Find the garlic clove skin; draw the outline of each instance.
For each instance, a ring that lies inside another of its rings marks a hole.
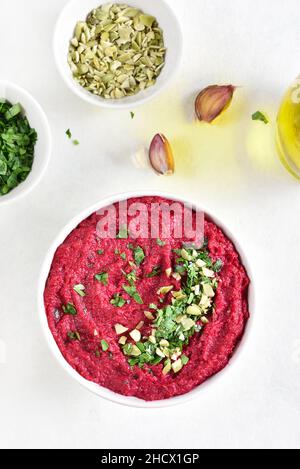
[[[168,140],[164,135],[159,133],[160,134],[156,134],[151,143],[149,153],[149,158],[151,165],[156,172],[161,175],[170,175],[174,174],[175,168],[175,163],[172,149],[170,144]]]
[[[225,85],[221,86],[217,85],[213,85],[206,88],[198,94],[195,103],[195,107],[196,115],[199,121],[203,121],[209,123],[211,123],[229,107],[233,98],[234,93],[236,88],[231,85]]]

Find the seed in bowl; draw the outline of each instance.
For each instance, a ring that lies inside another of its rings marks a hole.
[[[27,118],[24,114],[20,104],[13,105],[4,98],[0,98],[0,197],[5,195],[15,188],[26,179],[31,171],[34,158],[34,150],[37,139],[37,134],[35,130],[31,128]]]
[[[74,36],[70,42],[68,60],[74,79],[89,92],[107,99],[119,99],[134,95],[154,85],[165,64],[166,49],[164,43],[164,35],[155,17],[146,14],[140,10],[123,4],[105,4],[90,12],[85,22],[78,22],[75,28]]]

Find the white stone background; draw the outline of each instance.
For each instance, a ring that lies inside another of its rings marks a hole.
[[[100,110],[82,102],[67,89],[55,67],[52,51],[52,39],[55,21],[66,0],[0,0],[0,78],[11,80],[28,89],[41,103],[49,118],[53,134],[54,148],[48,172],[39,187],[23,200],[0,210],[0,446],[6,448],[139,448],[282,448],[299,447],[300,387],[300,319],[299,298],[300,186],[281,166],[272,144],[276,110],[285,89],[299,72],[300,10],[298,0],[174,0],[170,1],[182,24],[185,38],[184,58],[181,70],[168,90],[159,98],[135,111],[135,120],[131,119],[128,111]],[[251,263],[256,285],[256,306],[251,333],[246,343],[244,357],[193,402],[176,408],[148,411],[120,407],[90,394],[69,378],[53,359],[41,333],[36,306],[36,290],[40,266],[49,245],[60,229],[78,212],[109,194],[138,189],[165,190],[177,195],[188,196],[220,217],[243,243]],[[213,129],[201,128],[188,121],[195,92],[210,83],[228,83],[240,85],[231,111],[233,121]],[[181,142],[181,152],[177,153],[177,171],[174,177],[166,179],[134,167],[131,158],[138,145],[146,145],[157,131],[165,132],[171,140]],[[258,109],[267,110],[273,122],[269,127],[251,121],[251,114]],[[203,134],[203,143],[192,157],[187,148],[197,130]],[[64,135],[69,126],[81,145],[74,148]]]

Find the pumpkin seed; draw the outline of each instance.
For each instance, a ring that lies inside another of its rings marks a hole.
[[[166,50],[164,43],[164,35],[162,30],[158,25],[156,18],[128,5],[110,3],[101,6],[91,11],[88,15],[86,21],[80,21],[75,25],[74,36],[70,42],[68,58],[69,65],[74,78],[80,85],[92,93],[107,99],[121,99],[127,96],[132,96],[154,85],[165,64]]]

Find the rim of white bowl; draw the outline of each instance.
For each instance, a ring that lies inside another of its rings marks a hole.
[[[22,96],[31,102],[36,109],[43,128],[44,128],[46,140],[46,149],[43,158],[44,162],[42,165],[40,170],[33,180],[28,179],[31,173],[30,172],[26,180],[21,183],[14,189],[6,195],[0,196],[0,207],[10,204],[26,196],[39,184],[45,173],[48,167],[50,160],[52,149],[52,137],[49,122],[45,112],[39,103],[27,90],[16,84],[7,80],[0,80],[0,90],[9,88],[15,90],[20,96],[20,103],[22,106]],[[27,117],[26,108],[24,108],[25,114]],[[31,123],[29,118],[29,125]]]
[[[51,245],[45,257],[39,277],[37,305],[41,326],[45,337],[52,354],[67,373],[71,377],[87,390],[111,402],[130,407],[152,409],[164,408],[174,406],[185,403],[199,396],[214,382],[222,378],[223,373],[230,372],[235,361],[239,356],[241,357],[246,341],[251,329],[255,307],[254,280],[251,269],[243,248],[228,229],[219,219],[211,215],[210,212],[201,207],[193,201],[181,196],[175,196],[171,193],[155,191],[135,191],[133,192],[126,192],[109,196],[99,202],[84,210],[70,221],[60,232]],[[119,201],[130,199],[134,197],[148,197],[146,196],[163,197],[171,200],[178,201],[192,205],[195,209],[204,211],[222,230],[234,244],[250,279],[250,283],[248,297],[250,316],[243,336],[227,366],[222,370],[211,378],[188,393],[183,395],[163,400],[149,402],[135,397],[121,395],[114,392],[95,383],[89,381],[82,377],[65,359],[60,351],[50,330],[44,304],[44,292],[54,256],[57,249],[65,240],[68,235],[77,227],[79,223],[98,210]]]
[[[95,106],[108,109],[124,110],[132,108],[133,109],[138,107],[150,101],[156,97],[168,87],[171,81],[178,71],[182,62],[184,38],[181,25],[172,7],[164,0],[159,0],[160,3],[163,3],[165,8],[168,9],[169,15],[177,29],[179,38],[179,47],[177,51],[177,59],[174,67],[168,78],[162,85],[158,78],[156,84],[149,88],[147,96],[141,96],[142,92],[131,97],[132,101],[127,103],[126,98],[118,100],[107,100],[86,91],[78,84],[75,81],[71,75],[67,76],[61,62],[58,44],[59,40],[59,31],[62,26],[66,14],[73,4],[78,3],[78,0],[70,0],[63,8],[56,22],[53,43],[53,47],[55,62],[58,70],[63,80],[67,86],[73,93],[86,102]],[[105,0],[99,0],[99,7],[101,4],[108,3]],[[66,55],[66,62],[67,60],[67,53]],[[70,78],[74,81],[72,82]]]

